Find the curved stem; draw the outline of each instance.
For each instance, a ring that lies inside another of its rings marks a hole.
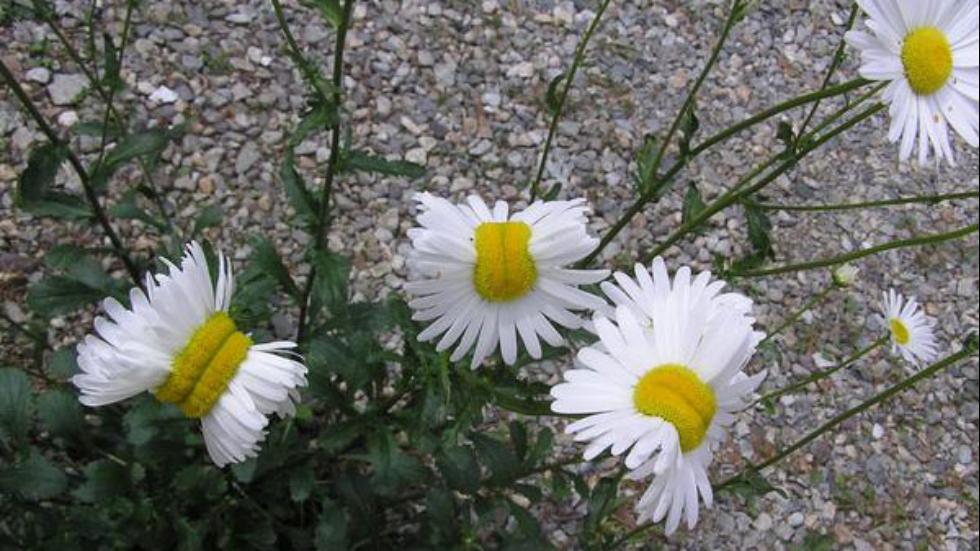
[[[43,132],[52,143],[64,145],[69,163],[78,176],[83,188],[84,193],[98,222],[111,243],[115,253],[123,263],[135,285],[143,289],[143,284],[139,270],[128,254],[120,238],[113,228],[106,213],[99,200],[91,181],[90,177],[81,161],[77,156],[58,135],[41,114],[5,64],[0,59],[0,76],[18,99]]]
[[[784,205],[769,203],[751,203],[756,207],[763,210],[775,210],[805,212],[824,212],[881,207],[922,203],[933,205],[943,201],[980,198],[980,191],[974,191],[915,196],[883,200],[836,204],[812,205]]]
[[[801,159],[835,137],[884,109],[884,104],[878,104],[867,109],[819,138],[813,139],[809,136],[801,140],[805,145],[776,167],[759,182],[750,186],[748,184],[767,169],[781,159],[784,155],[778,155],[773,157],[739,182],[696,216],[681,226],[647,256],[645,262],[660,255],[675,243],[720,211],[755,193],[777,179],[781,175],[796,166]]]
[[[824,300],[836,287],[832,283],[827,285],[824,289],[812,297],[798,310],[788,317],[779,325],[765,336],[757,345],[761,346],[780,334],[784,330],[794,323],[805,313]]]
[[[331,138],[330,155],[327,163],[316,222],[314,229],[315,233],[312,251],[316,254],[323,249],[329,224],[330,205],[335,177],[340,165],[341,126],[339,119],[331,125]],[[340,108],[343,81],[344,55],[347,34],[355,0],[344,0],[342,18],[337,30],[333,60],[332,93],[330,100]],[[315,262],[311,267],[301,295],[297,337],[297,341],[301,343],[305,337],[310,315],[309,306],[312,291],[317,275]],[[272,0],[284,32],[290,37],[278,0]],[[312,84],[320,93],[324,93],[317,82]],[[306,63],[296,48],[296,55]],[[296,47],[294,41],[290,47]]]
[[[562,87],[549,127],[549,131],[543,147],[536,175],[530,186],[530,202],[534,202],[538,195],[541,182],[553,141],[557,133],[558,125],[573,81],[578,69],[584,58],[586,48],[611,0],[602,0],[588,28],[577,45],[572,64],[569,69],[568,74],[559,77],[563,79]]]
[[[841,264],[890,250],[939,243],[964,237],[977,232],[980,227],[977,223],[954,231],[932,234],[911,238],[891,241],[877,246],[859,250],[835,257],[796,264],[785,265],[767,269],[751,270],[743,272],[732,272],[731,277],[763,277],[795,272],[809,270]]]
[[[883,337],[851,355],[835,366],[816,372],[801,380],[788,386],[768,393],[755,400],[752,405],[772,400],[786,394],[794,392],[804,388],[808,385],[828,377],[840,370],[845,368],[851,365],[858,360],[888,342],[888,337]]]
[[[681,108],[678,112],[653,161],[651,172],[655,175],[659,172],[659,168],[667,149],[685,117],[694,106],[697,94],[717,60],[728,37],[739,17],[741,0],[733,0],[728,16],[723,26],[718,39],[705,64],[692,87],[689,91]]]

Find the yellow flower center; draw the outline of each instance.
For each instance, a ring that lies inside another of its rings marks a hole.
[[[217,312],[195,331],[187,344],[174,358],[171,373],[167,380],[153,392],[161,402],[176,404],[187,417],[198,418],[207,414],[225,391],[230,381],[235,375],[253,343],[250,338],[238,331],[235,324],[225,312]]]
[[[492,302],[507,302],[524,296],[531,290],[537,280],[538,275],[535,263],[529,251],[531,228],[524,222],[487,222],[479,225],[475,232],[475,244],[477,259],[473,274],[473,280],[477,293],[486,300]]]
[[[697,374],[687,367],[677,364],[665,364],[649,370],[639,381],[635,387],[633,396],[634,404],[637,410],[646,415],[660,418],[674,426],[679,436],[681,450],[686,453],[697,448],[705,437],[716,410],[716,399],[712,388],[703,382]]]
[[[901,57],[907,79],[914,92],[919,95],[930,95],[941,89],[945,84],[952,72],[953,64],[953,56],[951,47],[946,36],[940,29],[933,27],[923,27],[913,31],[907,35],[902,46]]]
[[[910,333],[906,325],[898,318],[892,318],[889,323],[892,336],[896,342],[901,345],[906,345],[910,339]]]

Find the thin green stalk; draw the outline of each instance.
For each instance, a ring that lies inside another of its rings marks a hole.
[[[797,382],[793,383],[786,387],[765,394],[753,402],[753,405],[773,400],[785,394],[792,393],[802,389],[810,384],[826,378],[843,369],[851,365],[855,362],[888,342],[888,337],[882,337],[864,348],[854,353],[835,366],[816,372]]]
[[[103,129],[97,162],[96,166],[102,165],[108,143],[109,132],[107,130],[114,108],[113,100],[114,100],[117,86],[110,86],[106,95],[106,106],[103,119]],[[123,30],[120,39],[120,43],[116,63],[121,67],[122,63],[128,43],[129,34],[131,26],[133,10],[135,4],[135,0],[128,0],[125,13]],[[98,86],[93,81],[92,86]]]
[[[139,270],[127,252],[121,240],[111,225],[108,217],[100,202],[91,181],[90,177],[81,161],[46,121],[32,101],[5,64],[0,59],[0,76],[20,101],[31,117],[52,143],[64,145],[67,152],[68,161],[78,176],[83,188],[84,193],[98,222],[111,243],[114,251],[123,263],[132,280],[138,287],[143,288],[143,283]]]
[[[775,329],[770,332],[759,342],[759,346],[761,346],[780,334],[784,330],[793,324],[805,313],[824,300],[836,287],[832,282],[821,291],[812,297],[798,310],[788,317],[779,325]]]
[[[787,205],[768,203],[751,203],[757,208],[764,210],[775,210],[805,212],[824,212],[872,208],[922,203],[933,205],[943,201],[980,198],[980,191],[974,191],[939,194],[923,195],[891,199],[838,204],[808,205]]]
[[[829,85],[835,73],[843,61],[844,57],[846,41],[843,34],[839,41],[830,66],[825,76],[821,89],[826,89]],[[815,115],[821,102],[818,99],[813,105],[804,121],[797,132],[802,134],[810,123]],[[860,10],[858,5],[855,1],[851,8],[844,35],[853,28]]]
[[[280,0],[271,0],[275,15],[288,47],[288,53],[300,70],[308,84],[316,93],[321,101],[328,102],[339,92],[339,84],[335,83],[335,89],[332,93],[323,88],[323,82],[316,68],[306,59],[289,27]],[[347,27],[349,19],[345,19],[341,27]]]
[[[710,148],[743,131],[780,114],[815,101],[841,95],[866,85],[868,81],[861,79],[856,79],[837,86],[795,97],[754,115],[734,125],[719,132],[692,148],[690,154],[676,161],[658,181],[662,184],[669,183],[692,161]],[[635,200],[612,228],[604,234],[596,248],[586,257],[578,263],[578,267],[585,267],[595,260],[598,256],[638,213],[644,209],[648,204],[659,197],[660,193],[650,192],[642,195]],[[651,186],[656,191],[663,190],[663,185]]]
[[[602,0],[589,26],[577,45],[572,64],[567,74],[562,77],[562,88],[553,112],[548,134],[545,141],[537,171],[535,177],[530,186],[530,201],[533,202],[537,198],[541,182],[553,141],[557,133],[558,126],[571,87],[578,69],[584,59],[586,49],[599,23],[611,0]]]
[[[765,461],[757,465],[751,465],[742,471],[745,472],[751,470],[760,471],[777,463],[786,457],[797,451],[825,433],[833,429],[845,421],[871,408],[912,387],[920,381],[931,377],[941,371],[972,355],[977,355],[976,343],[974,339],[959,352],[955,353],[908,377],[858,405],[839,414]],[[740,475],[736,475],[720,484],[716,489],[724,488],[731,484]]]
[[[738,183],[697,215],[676,230],[647,256],[645,263],[660,255],[676,242],[687,235],[717,213],[760,190],[797,165],[800,160],[810,153],[837,136],[884,109],[884,104],[878,104],[867,109],[817,139],[801,139],[804,145],[775,168],[755,185],[748,185],[767,168],[781,159],[782,155],[774,156]]]
[[[315,228],[313,250],[316,254],[323,249],[326,239],[326,234],[329,227],[330,201],[332,196],[334,180],[339,166],[342,131],[339,119],[331,126],[331,139],[330,156],[327,163]],[[332,92],[331,100],[340,108],[346,38],[355,0],[344,0],[341,23],[337,29],[333,59]],[[300,312],[298,324],[297,342],[302,342],[305,336],[310,316],[309,305],[312,291],[316,278],[316,265],[313,264],[304,286],[300,303]],[[284,18],[279,21],[286,35],[289,27],[284,25]],[[275,7],[279,5],[278,0],[272,0]],[[276,12],[281,15],[281,6]]]
[[[708,60],[689,91],[681,108],[677,113],[654,159],[651,170],[652,174],[657,175],[662,161],[667,149],[672,141],[686,115],[690,112],[694,105],[697,94],[717,60],[730,33],[738,19],[742,2],[738,0],[733,0],[730,10],[717,41],[709,56]]]
[[[13,328],[27,337],[35,343],[45,348],[49,349],[52,347],[48,344],[46,336],[35,332],[22,323],[19,322],[13,319],[4,312],[0,310],[0,319],[2,319],[6,322]]]
[[[980,225],[972,223],[972,225],[952,231],[892,241],[876,246],[829,258],[796,264],[785,265],[772,268],[731,273],[732,277],[764,277],[832,266],[849,262],[868,256],[895,249],[928,245],[961,238],[977,232]]]

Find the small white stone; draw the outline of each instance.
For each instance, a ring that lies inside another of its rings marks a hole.
[[[44,67],[36,67],[29,70],[25,73],[25,76],[28,81],[35,82],[42,84],[47,84],[51,78],[51,71]]]
[[[173,90],[165,86],[159,86],[151,93],[149,99],[154,102],[162,104],[170,104],[176,102],[179,98],[178,94]]]
[[[77,124],[79,121],[79,117],[77,113],[71,109],[60,114],[57,119],[58,124],[63,127],[70,128]]]
[[[421,147],[417,148],[413,148],[406,153],[405,157],[407,161],[422,165],[426,164],[427,158],[427,153],[425,149]]]
[[[507,76],[509,77],[530,78],[534,73],[534,65],[530,62],[523,62],[509,68],[507,71]]]
[[[884,436],[885,430],[879,423],[875,423],[872,428],[872,435],[875,440],[879,439]]]
[[[803,524],[804,520],[804,515],[799,512],[794,512],[788,517],[788,521],[789,525],[793,527],[797,527]]]
[[[767,531],[771,529],[773,523],[772,519],[770,515],[766,513],[762,513],[754,520],[754,526],[757,530],[762,531]]]

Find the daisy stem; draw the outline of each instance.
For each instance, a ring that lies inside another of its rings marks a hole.
[[[826,89],[845,57],[845,47],[846,43],[845,38],[846,33],[852,29],[856,21],[860,10],[857,2],[854,2],[851,8],[845,30],[845,35],[841,36],[830,65],[824,79],[821,90]],[[821,100],[817,100],[812,106],[807,116],[796,133],[802,134],[810,123],[818,110]]]
[[[765,394],[753,402],[753,406],[757,404],[767,402],[786,394],[791,393],[804,388],[810,384],[826,378],[843,369],[851,365],[855,362],[888,342],[888,337],[882,337],[860,350],[854,353],[835,366],[816,372],[801,380],[786,387]]]
[[[715,487],[716,492],[730,485],[743,474],[751,470],[760,471],[777,463],[805,446],[825,433],[834,429],[845,421],[875,406],[912,387],[919,382],[932,376],[964,359],[977,354],[977,343],[975,333],[969,339],[962,350],[943,359],[899,382],[858,405],[839,414],[760,464],[747,466],[739,475],[731,477]]]
[[[764,210],[771,210],[817,212],[823,212],[870,208],[922,203],[934,205],[942,201],[980,198],[980,191],[973,191],[914,196],[883,200],[836,204],[810,205],[785,205],[769,203],[751,203],[754,207]]]
[[[879,103],[867,109],[818,138],[813,137],[817,130],[799,140],[802,144],[795,152],[791,152],[788,158],[785,153],[774,156],[743,178],[711,204],[676,230],[647,256],[643,263],[648,263],[654,258],[660,255],[675,243],[693,231],[710,218],[719,212],[759,191],[793,168],[807,155],[837,136],[884,109],[884,105]],[[758,182],[752,185],[750,183],[781,159],[784,160]],[[842,114],[843,110],[836,115]]]
[[[907,239],[893,240],[874,247],[862,249],[834,257],[796,264],[785,265],[772,268],[730,273],[731,277],[765,277],[838,265],[890,250],[934,244],[962,238],[978,232],[980,225],[974,224],[969,226],[948,232],[924,235]]]
[[[866,85],[870,82],[863,79],[855,79],[839,85],[796,97],[765,110],[715,134],[691,149],[689,155],[677,160],[657,182],[652,186],[650,191],[637,198],[615,224],[603,236],[600,242],[590,254],[577,264],[581,269],[594,261],[636,215],[649,203],[656,201],[663,195],[664,187],[669,183],[694,159],[712,147],[743,131],[782,113],[819,100],[842,95]],[[857,106],[855,101],[850,107]]]
[[[69,148],[67,144],[47,122],[44,117],[10,71],[4,62],[0,59],[0,76],[22,104],[28,113],[42,131],[52,143],[63,146],[69,163],[78,176],[83,188],[84,193],[98,222],[111,243],[115,253],[120,259],[135,285],[142,289],[143,284],[138,267],[130,257],[120,238],[113,228],[108,217],[99,200],[98,196],[87,171],[78,156]]]
[[[569,69],[567,74],[558,76],[562,81],[562,87],[557,99],[557,103],[552,107],[553,111],[548,133],[542,151],[536,175],[530,186],[530,202],[534,202],[539,193],[541,182],[553,141],[557,133],[558,126],[572,84],[578,69],[584,59],[585,51],[599,23],[611,0],[602,0],[589,26],[577,45],[572,64]]]
[[[808,300],[802,307],[787,318],[778,326],[764,337],[758,344],[759,347],[771,340],[794,323],[805,313],[824,300],[837,286],[829,283],[825,288]]]

